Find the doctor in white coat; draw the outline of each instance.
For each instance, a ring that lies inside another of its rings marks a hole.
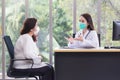
[[[66,38],[68,41],[69,42],[68,45],[69,48],[95,48],[99,47],[99,43],[97,33],[94,28],[93,22],[91,17],[90,14],[86,13],[84,14],[82,14],[79,19],[79,25],[80,31],[77,32],[74,39],[73,37]]]

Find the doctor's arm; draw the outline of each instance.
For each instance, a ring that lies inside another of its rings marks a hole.
[[[99,43],[98,38],[96,31],[91,31],[91,32],[86,39],[83,39],[83,44],[82,45],[86,47],[95,47],[93,48],[99,47]]]

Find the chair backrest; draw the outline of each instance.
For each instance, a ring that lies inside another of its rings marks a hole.
[[[99,46],[100,48],[101,46],[101,41],[100,36],[101,38],[100,34],[98,34]]]
[[[11,59],[14,59],[14,47],[12,42],[10,36],[4,36],[3,38],[5,42],[7,48]]]

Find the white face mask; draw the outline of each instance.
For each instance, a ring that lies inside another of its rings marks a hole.
[[[40,30],[40,28],[38,26],[34,32],[34,36],[35,34],[37,36]]]

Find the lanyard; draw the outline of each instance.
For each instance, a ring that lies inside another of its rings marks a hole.
[[[85,40],[90,32],[90,29],[89,31],[85,37]]]

